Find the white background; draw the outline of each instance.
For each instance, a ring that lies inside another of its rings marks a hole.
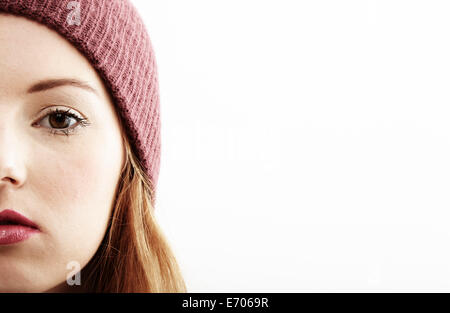
[[[378,0],[317,0],[311,1],[189,0],[133,0],[147,26],[156,54],[161,90],[162,155],[156,210],[161,225],[178,259],[190,292],[399,291],[450,291],[450,32],[450,1]]]

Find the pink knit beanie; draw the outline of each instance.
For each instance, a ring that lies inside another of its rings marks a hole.
[[[23,16],[43,24],[56,31],[70,42],[86,57],[102,78],[112,98],[125,126],[129,140],[153,187],[154,195],[151,202],[154,206],[160,162],[160,130],[159,91],[157,69],[155,56],[150,39],[143,22],[136,9],[129,0],[0,0],[0,12]]]

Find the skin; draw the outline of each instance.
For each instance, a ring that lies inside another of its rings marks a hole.
[[[121,169],[124,165],[125,153],[120,126],[112,101],[100,77],[85,57],[61,35],[43,25],[22,17],[0,14],[0,212],[6,209],[13,209],[36,223],[42,231],[24,241],[8,245],[0,245],[0,292],[74,292],[83,290],[83,271],[81,271],[81,286],[69,286],[66,282],[67,276],[74,269],[66,266],[74,260],[83,268],[95,254],[106,232]],[[26,92],[36,82],[49,79],[73,78],[86,82],[93,87],[96,93],[74,86],[61,86],[33,93]],[[71,112],[89,120],[89,126],[80,126],[76,119],[66,115],[58,122],[52,109],[56,108]],[[58,130],[75,127],[75,131],[67,136],[63,133],[51,134],[51,130]]]

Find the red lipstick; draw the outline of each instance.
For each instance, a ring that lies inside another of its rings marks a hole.
[[[27,239],[34,234],[39,233],[40,231],[37,225],[33,222],[17,212],[16,211],[7,209],[0,212],[0,245],[5,245],[17,243]]]

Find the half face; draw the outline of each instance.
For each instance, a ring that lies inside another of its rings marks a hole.
[[[100,77],[85,57],[63,37],[45,26],[25,18],[11,15],[0,14],[0,219],[13,211],[35,223],[39,229],[21,238],[16,236],[24,231],[2,233],[8,226],[0,225],[0,292],[33,292],[70,290],[65,281],[77,263],[82,269],[96,252],[106,232],[118,181],[125,157],[122,135],[112,101]],[[84,277],[81,271],[81,285]]]

